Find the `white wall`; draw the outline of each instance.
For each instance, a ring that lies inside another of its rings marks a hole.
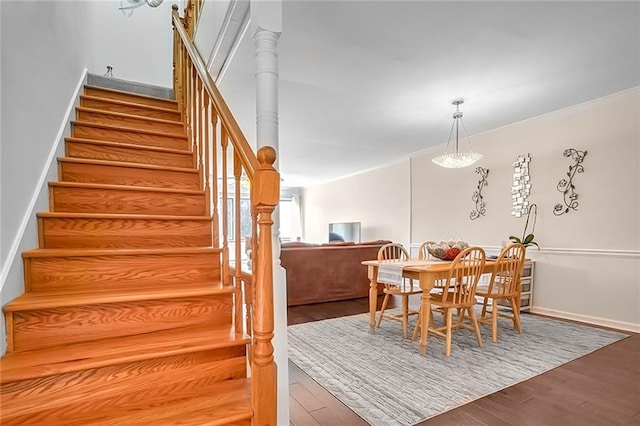
[[[482,191],[487,205],[487,215],[472,221],[468,215],[474,206],[471,197],[479,179],[473,167],[460,170],[443,170],[431,162],[433,152],[412,159],[413,180],[412,241],[418,243],[425,240],[459,236],[477,245],[497,246],[510,235],[522,235],[525,219],[510,216],[512,165],[518,155],[530,153],[532,160],[530,168],[532,186],[530,200],[539,206],[535,236],[543,251],[528,249],[528,255],[538,261],[535,270],[534,311],[635,330],[640,329],[640,236],[639,203],[640,193],[639,157],[640,134],[638,126],[640,89],[631,90],[485,133],[472,138],[473,148],[486,156],[478,165],[489,169],[488,186]],[[558,181],[565,176],[572,161],[562,155],[567,147],[587,151],[583,173],[573,177],[580,207],[560,217],[553,214],[554,204],[562,202],[562,195],[556,188]],[[446,201],[433,207],[433,199]]]
[[[1,179],[0,184],[2,199],[0,227],[2,235],[2,289],[1,298],[3,304],[23,292],[22,260],[19,253],[24,250],[35,247],[37,242],[35,219],[28,209],[36,199],[34,210],[47,210],[46,193],[39,185],[40,178],[49,169],[49,158],[58,140],[57,136],[63,125],[65,115],[88,61],[91,36],[89,31],[88,8],[86,4],[73,2],[36,2],[0,1],[2,25],[2,82]],[[1,351],[5,351],[5,340],[1,339]],[[4,330],[4,316],[0,322]],[[50,177],[55,177],[55,169]]]
[[[0,4],[2,69],[1,76],[1,106],[0,183],[1,204],[0,225],[0,257],[2,265],[0,298],[3,305],[24,291],[21,251],[37,247],[36,211],[48,210],[46,182],[56,180],[57,172],[55,158],[62,155],[63,144],[56,145],[70,130],[65,117],[66,111],[75,101],[75,91],[81,83],[86,69],[97,74],[103,74],[107,64],[113,66],[116,77],[171,87],[171,74],[172,34],[170,20],[171,2],[167,1],[157,10],[145,6],[136,10],[131,18],[127,18],[117,9],[121,1],[17,1],[1,0]],[[5,340],[0,338],[0,351],[4,354]],[[4,317],[0,315],[0,328],[4,331]]]
[[[224,23],[225,17],[231,4],[231,0],[219,0],[215,1],[205,1],[201,9],[197,27],[194,36],[194,43],[200,54],[209,67],[213,58],[214,48],[220,32]]]
[[[2,260],[3,264],[41,173],[71,96],[88,58],[89,28],[87,23],[88,9],[85,4],[72,2],[39,2],[1,1],[2,14],[2,125],[1,134],[2,140],[1,181],[2,193]],[[77,34],[86,34],[82,38]]]
[[[437,151],[413,157],[413,240],[448,238],[457,234],[477,244],[498,245],[510,235],[521,235],[525,219],[511,216],[511,192],[513,169],[512,164],[519,155],[531,153],[530,171],[532,186],[529,201],[538,204],[538,220],[536,228],[536,240],[544,247],[587,249],[640,250],[638,210],[639,204],[638,90],[637,89],[508,126],[473,137],[472,144],[474,149],[486,156],[474,166],[460,170],[440,168],[430,161]],[[579,205],[578,210],[558,217],[553,214],[554,204],[562,202],[562,194],[555,189],[559,179],[564,178],[572,161],[562,155],[566,147],[589,151],[583,164],[585,171],[574,178]],[[489,169],[488,184],[483,190],[487,211],[485,216],[473,221],[468,217],[475,205],[471,198],[479,179],[474,170],[477,165]]]
[[[410,241],[410,176],[409,159],[398,163],[365,173],[356,175],[315,187],[304,189],[301,203],[303,211],[303,241],[312,242],[328,242],[328,223],[333,222],[361,222],[361,241],[388,239],[408,245]]]
[[[471,221],[469,214],[475,205],[471,198],[479,179],[474,167],[455,170],[443,169],[433,164],[431,158],[441,153],[443,146],[415,156],[408,162],[336,181],[305,191],[305,238],[320,240],[324,238],[328,221],[353,220],[377,224],[375,238],[388,238],[404,242],[403,232],[410,232],[411,245],[415,247],[425,240],[462,238],[474,244],[496,249],[511,234],[520,235],[526,219],[511,217],[512,164],[518,155],[530,153],[532,186],[530,200],[539,206],[535,235],[543,250],[528,249],[528,256],[536,260],[533,311],[640,332],[640,139],[639,122],[640,88],[631,90],[491,131],[472,138],[473,148],[486,156],[476,165],[489,168],[488,185],[483,191],[487,215]],[[561,155],[566,148],[588,150],[583,172],[574,178],[579,204],[578,210],[559,217],[553,215],[553,206],[562,200],[562,194],[556,190],[557,181],[566,176],[571,161]],[[411,182],[411,194],[402,193]],[[472,127],[472,117],[467,117],[467,126]],[[392,224],[392,228],[385,229],[383,224]]]
[[[88,71],[101,75],[105,73],[107,64],[112,66],[115,78],[172,88],[172,59],[173,34],[171,28],[171,6],[179,1],[164,0],[156,9],[145,5],[134,10],[131,16],[127,17],[119,10],[120,0],[91,1],[90,14],[92,42],[91,47],[91,64]]]

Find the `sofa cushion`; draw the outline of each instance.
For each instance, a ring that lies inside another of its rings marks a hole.
[[[312,243],[300,242],[296,241],[292,241],[290,242],[285,242],[281,244],[281,248],[303,247],[318,247],[319,245],[320,244]]]
[[[351,241],[332,241],[330,242],[321,244],[321,246],[351,246],[356,245],[356,243]]]
[[[380,245],[380,246],[391,243],[393,242],[390,240],[373,240],[371,241],[361,242],[360,245]]]

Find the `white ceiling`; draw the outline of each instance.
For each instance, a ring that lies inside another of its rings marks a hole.
[[[461,106],[469,135],[476,134],[640,85],[640,2],[554,2],[358,1],[285,1],[283,5],[283,31],[279,44],[279,118],[280,122],[279,165],[286,186],[309,186],[393,162],[433,146],[446,144],[452,120],[452,99],[463,96],[465,103]],[[254,45],[248,33],[241,43],[220,87],[249,141],[255,141],[255,112]]]

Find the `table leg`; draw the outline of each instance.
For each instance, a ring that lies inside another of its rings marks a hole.
[[[430,293],[428,289],[423,288],[423,292],[421,298],[421,322],[420,326],[421,330],[420,339],[420,355],[426,355],[428,330],[430,319]]]
[[[377,267],[373,266],[368,266],[368,278],[370,279],[369,300],[369,312],[370,316],[369,320],[370,330],[370,334],[375,334],[375,319],[377,304],[377,297],[378,293],[377,289],[378,285],[376,280],[377,272]]]

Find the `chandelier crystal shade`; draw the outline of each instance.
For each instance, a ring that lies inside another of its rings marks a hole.
[[[124,0],[120,0],[120,6],[119,8],[125,16],[129,17],[133,14],[133,10],[142,6],[146,4],[154,8],[158,7],[164,0],[126,0],[127,4],[126,5]]]
[[[471,165],[483,158],[483,155],[472,151],[471,146],[462,117],[462,113],[459,109],[459,105],[465,102],[463,99],[454,99],[451,104],[456,106],[456,110],[453,114],[453,122],[446,148],[445,153],[432,159],[433,163],[445,168],[463,168]],[[461,150],[459,141],[460,139],[460,129],[464,135],[463,142],[465,138],[468,150]],[[455,140],[452,147],[452,141],[454,134],[455,129]]]

